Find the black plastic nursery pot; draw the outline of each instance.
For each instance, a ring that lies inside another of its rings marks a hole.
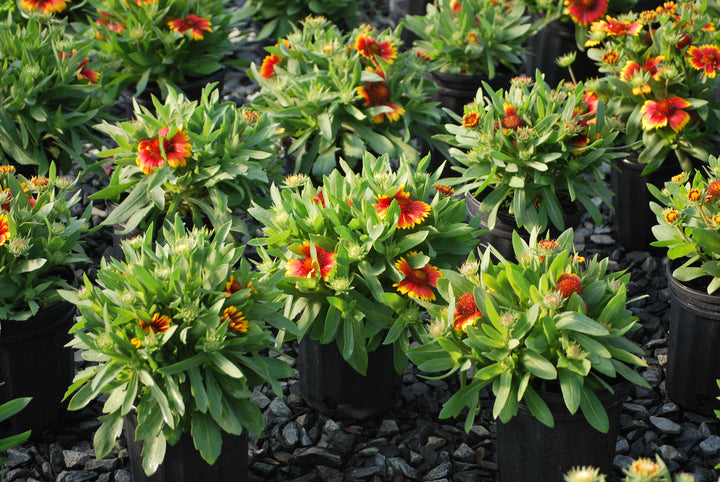
[[[497,423],[497,448],[498,482],[537,482],[562,481],[565,473],[577,466],[592,466],[600,469],[601,473],[612,474],[616,440],[618,435],[623,400],[628,396],[631,384],[624,382],[614,386],[614,394],[606,391],[596,393],[608,414],[610,428],[606,434],[596,430],[588,423],[580,410],[573,415],[568,412],[561,394],[557,393],[539,393],[548,405],[554,418],[555,428],[549,428],[536,419],[525,405],[521,404],[517,415],[507,423]]]
[[[31,430],[33,438],[37,438],[46,430],[60,425],[66,413],[67,404],[62,402],[65,392],[72,382],[74,375],[74,357],[72,349],[64,346],[70,341],[69,331],[74,322],[75,306],[68,302],[62,301],[40,311],[28,320],[20,321],[0,320],[0,381],[4,382],[0,387],[0,404],[19,397],[32,397],[30,403],[21,411],[0,424],[0,438]]]
[[[190,433],[184,433],[177,444],[173,446],[167,446],[164,460],[152,476],[147,476],[142,467],[142,441],[136,441],[134,436],[137,425],[137,415],[133,413],[124,418],[124,431],[127,443],[131,474],[133,482],[244,482],[248,480],[248,436],[246,430],[239,436],[222,432],[222,450],[220,455],[213,465],[208,464],[201,456],[199,451],[194,447],[194,442]]]
[[[668,340],[668,356],[666,368],[666,386],[670,399],[687,409],[695,412],[712,415],[714,409],[720,408],[720,403],[717,399],[720,393],[716,380],[720,379],[720,294],[709,295],[704,291],[700,291],[678,281],[672,275],[672,271],[678,264],[673,262],[666,265],[666,275],[671,296],[670,321]]]
[[[432,74],[438,90],[434,100],[439,101],[442,107],[448,108],[462,117],[465,105],[474,101],[479,88],[483,87],[482,82],[485,81],[494,89],[507,88],[510,83],[510,79],[517,74],[503,70],[495,72],[495,76],[491,79],[486,76],[465,75],[451,74],[436,72]]]
[[[396,372],[393,362],[393,345],[380,345],[375,351],[368,353],[368,367],[366,376],[361,375],[344,360],[335,343],[323,344],[305,337],[298,343],[298,366],[301,395],[307,404],[322,414],[341,419],[361,420],[381,415],[391,409],[400,398],[402,387],[401,375]]]

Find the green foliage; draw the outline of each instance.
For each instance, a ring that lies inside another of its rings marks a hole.
[[[388,153],[393,159],[403,155],[412,160],[417,160],[418,154],[409,143],[411,137],[429,139],[431,127],[439,123],[442,115],[435,102],[429,102],[431,94],[437,90],[434,83],[423,75],[428,71],[425,62],[409,51],[397,53],[397,47],[400,43],[399,30],[378,32],[366,27],[358,28],[347,34],[341,32],[337,26],[320,17],[306,17],[301,27],[274,46],[266,49],[269,53],[260,68],[253,63],[247,74],[260,85],[252,104],[257,110],[266,112],[284,128],[283,135],[289,145],[287,153],[295,158],[294,172],[317,175],[329,174],[338,164],[337,157],[343,157],[352,167],[360,160],[367,149],[377,155]],[[361,43],[380,46],[387,53],[383,56],[364,57],[358,47]]]
[[[29,180],[22,176],[6,172],[13,171],[12,166],[5,166],[0,174],[0,210],[0,291],[3,295],[0,299],[0,320],[24,320],[36,314],[39,309],[49,306],[60,300],[58,289],[68,289],[75,278],[70,268],[76,263],[87,260],[81,245],[82,238],[87,231],[92,207],[88,206],[80,216],[73,215],[70,209],[80,201],[81,194],[79,190],[72,193],[75,182],[55,175],[55,166],[51,163],[48,177],[35,177]]]
[[[4,421],[19,412],[30,402],[31,398],[29,397],[25,397],[7,401],[7,402],[0,404],[0,422]],[[32,433],[29,430],[28,431],[15,435],[0,439],[0,451],[4,452],[26,441]],[[0,465],[4,465],[7,460],[7,457],[0,457]],[[0,475],[4,474],[8,469],[0,469]]]
[[[463,387],[444,404],[440,418],[457,417],[464,408],[469,408],[464,428],[468,431],[480,409],[479,392],[488,385],[495,396],[492,416],[506,423],[517,413],[520,402],[524,402],[535,417],[545,425],[553,426],[553,416],[539,392],[561,392],[569,413],[574,414],[580,409],[589,423],[599,431],[608,432],[608,418],[595,393],[612,389],[614,379],[621,377],[641,386],[649,385],[631,366],[645,366],[642,349],[624,336],[635,327],[637,319],[627,307],[626,288],[630,274],[607,272],[608,259],[581,260],[573,251],[573,231],[569,228],[555,240],[536,241],[538,231],[532,231],[529,245],[516,232],[512,234],[518,263],[501,259],[496,263],[491,260],[492,247],[487,249],[479,262],[472,258],[458,270],[443,270],[445,278],[438,280],[438,290],[444,302],[423,304],[433,318],[422,345],[409,351],[407,356],[425,372],[445,372],[445,376],[460,370]],[[561,280],[571,272],[577,281],[571,291]]]
[[[52,159],[65,171],[69,171],[73,162],[85,167],[84,143],[100,144],[100,138],[89,126],[106,116],[101,112],[113,103],[118,88],[108,81],[113,69],[93,60],[88,63],[88,57],[93,55],[93,43],[78,41],[66,33],[64,20],[45,23],[30,19],[26,22],[16,22],[10,17],[0,23],[0,64],[3,74],[0,79],[0,158],[3,164],[13,163],[36,166],[39,174],[46,174]],[[100,73],[98,83],[92,83],[85,78],[89,68]]]
[[[194,79],[205,77],[223,68],[225,57],[231,55],[238,45],[230,41],[230,32],[241,24],[243,17],[239,9],[228,5],[230,0],[89,0],[87,4],[98,12],[96,18],[88,19],[87,24],[72,25],[89,38],[98,38],[98,44],[106,61],[116,64],[118,69],[117,81],[124,87],[134,84],[136,93],[141,93],[149,82],[156,83],[160,88],[164,99],[170,86],[175,88]],[[169,19],[183,19],[190,15],[210,21],[209,30],[200,27],[197,32],[203,37],[193,38],[193,29],[182,33],[169,26]]]
[[[398,372],[408,364],[402,352],[409,346],[408,331],[419,327],[420,311],[400,289],[400,284],[408,280],[399,267],[405,263],[424,274],[438,271],[434,266],[447,267],[457,264],[473,248],[475,231],[463,221],[466,215],[464,200],[447,196],[436,190],[441,173],[426,174],[423,170],[429,158],[423,160],[419,171],[403,159],[396,171],[392,170],[387,155],[376,157],[365,153],[362,173],[356,174],[342,160],[343,172],[336,170],[323,178],[322,187],[315,189],[305,176],[293,176],[281,187],[272,186],[272,207],[253,206],[249,212],[264,225],[264,237],[257,242],[264,245],[274,260],[267,256],[267,265],[286,275],[281,286],[287,295],[286,314],[296,321],[301,336],[310,336],[324,344],[336,342],[343,356],[357,371],[364,374],[367,366],[367,353],[382,344],[394,344]],[[434,281],[423,285],[425,298],[433,297]],[[426,217],[413,213],[427,212]]]
[[[264,354],[275,342],[267,327],[293,329],[279,311],[282,307],[274,278],[256,273],[241,256],[242,250],[227,241],[229,224],[219,228],[213,235],[202,227],[188,232],[177,216],[174,223],[167,222],[163,228],[165,242],[152,248],[151,227],[145,235],[123,243],[124,261],[102,261],[97,287],[86,278],[84,287],[79,292],[63,291],[64,297],[78,306],[80,314],[74,327],[72,346],[83,350],[83,357],[94,363],[78,374],[66,395],[71,410],[80,409],[101,394],[107,395],[94,444],[98,459],[108,454],[121,432],[123,418],[134,409],[138,420],[135,438],[144,442],[143,467],[148,475],[153,473],[164,457],[166,442],[176,443],[180,434],[190,432],[197,448],[208,463],[213,463],[220,452],[220,431],[239,435],[244,428],[258,435],[263,429],[262,413],[250,400],[253,387],[268,382],[279,396],[282,392],[277,380],[294,374],[288,364]]]
[[[673,270],[672,275],[681,282],[696,280],[707,286],[707,292],[712,295],[720,286],[720,158],[711,156],[708,160],[705,176],[698,170],[689,182],[687,174],[682,174],[665,183],[665,189],[661,190],[649,183],[647,187],[661,204],[651,202],[650,207],[656,216],[658,224],[651,229],[657,241],[651,245],[668,248],[667,256],[672,260],[685,258],[685,261]]]
[[[600,27],[603,22],[596,22],[590,34],[588,43],[597,46],[588,50],[588,56],[594,60],[605,77],[601,78],[600,90],[607,100],[609,114],[615,116],[625,124],[624,142],[640,151],[638,162],[647,165],[642,173],[646,175],[658,169],[671,151],[675,153],[682,168],[688,172],[692,170],[691,160],[705,161],[714,150],[713,143],[719,139],[717,134],[720,124],[720,99],[716,95],[720,80],[715,74],[709,75],[691,65],[691,48],[720,46],[720,31],[704,28],[720,16],[717,2],[694,1],[680,3],[674,8],[665,9],[661,12],[631,12],[619,18],[627,26],[638,30],[636,34],[615,35]],[[677,98],[690,104],[674,112],[673,117],[677,119],[687,116],[687,124],[676,125],[677,120],[659,124],[650,119],[652,113],[643,111],[654,103]]]
[[[640,458],[636,459],[623,471],[625,475],[622,480],[624,482],[694,482],[695,479],[693,475],[685,473],[680,473],[673,476],[661,458],[657,454],[654,461],[647,458]],[[599,469],[591,467],[581,467],[569,471],[564,477],[564,482],[605,482],[605,475],[599,473]]]
[[[103,222],[107,225],[125,223],[124,232],[129,232],[139,226],[144,230],[152,222],[178,213],[192,220],[193,225],[200,226],[208,223],[217,228],[232,220],[232,231],[248,232],[240,217],[233,216],[236,209],[246,209],[254,196],[266,194],[271,180],[277,179],[279,167],[275,144],[277,126],[264,115],[260,116],[250,109],[238,109],[233,102],[221,102],[214,83],[204,89],[199,101],[189,101],[182,95],[171,89],[164,103],[154,98],[155,113],[135,103],[135,120],[131,122],[103,123],[96,128],[107,134],[118,146],[99,153],[100,157],[113,157],[114,171],[108,187],[93,195],[92,199],[112,199],[121,202]],[[181,131],[187,134],[192,151],[185,164],[174,167],[167,161],[167,152],[162,153],[161,166],[145,174],[138,160],[138,146],[145,140],[157,139],[161,129],[170,127],[166,139]]]
[[[609,206],[612,193],[603,183],[602,165],[618,155],[613,149],[613,142],[618,134],[606,120],[604,106],[582,82],[572,87],[564,83],[552,89],[537,71],[535,82],[527,78],[515,78],[508,89],[495,91],[485,83],[478,91],[474,103],[465,107],[465,118],[454,117],[459,125],[446,125],[449,135],[441,137],[452,146],[449,153],[458,166],[454,168],[462,174],[455,183],[462,183],[460,190],[482,199],[481,211],[489,213],[488,224],[492,230],[499,208],[507,209],[519,226],[529,231],[535,226],[543,233],[551,223],[560,230],[564,228],[564,211],[571,203],[578,202],[587,210],[598,225],[602,222],[600,211],[591,198],[598,196]]]
[[[465,0],[436,0],[427,4],[427,12],[424,16],[414,15],[407,16],[400,22],[420,38],[414,44],[416,48],[429,56],[432,70],[444,73],[485,76],[489,79],[494,78],[499,67],[515,73],[523,62],[527,40],[535,31],[521,1]],[[452,3],[458,4],[454,9]]]

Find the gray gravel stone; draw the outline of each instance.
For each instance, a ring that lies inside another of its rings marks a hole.
[[[412,479],[417,479],[417,471],[412,467],[403,459],[399,457],[391,457],[386,459],[385,463],[387,468],[388,476],[392,478],[399,475]]]
[[[623,438],[622,438],[617,441],[616,446],[616,454],[628,454],[630,450],[630,446],[627,440]]]
[[[276,398],[271,401],[268,407],[270,412],[277,417],[289,418],[292,416],[292,412],[290,409],[281,398]]]
[[[114,477],[114,482],[133,482],[132,479],[130,472],[124,469],[120,469],[115,472]]]
[[[445,479],[451,475],[452,469],[452,464],[449,462],[445,462],[430,471],[423,477],[422,481],[436,481],[440,480]]]
[[[397,423],[394,419],[384,419],[381,423],[378,429],[377,434],[378,437],[390,437],[398,433],[399,433],[399,427]]]
[[[310,447],[306,449],[298,449],[293,453],[294,459],[299,465],[310,466],[326,465],[327,466],[337,468],[341,467],[342,463],[342,457],[336,453],[324,448],[318,447]]]
[[[660,417],[650,416],[650,423],[657,428],[662,432],[666,434],[675,435],[682,433],[682,426],[664,417]]]
[[[89,471],[83,471],[67,470],[69,471],[64,471],[59,474],[55,482],[86,482],[94,480],[99,476],[95,472]]]
[[[75,469],[84,467],[85,463],[95,458],[93,453],[83,452],[72,450],[63,450],[63,456],[65,467],[69,469]]]
[[[616,455],[614,459],[614,466],[619,469],[623,470],[631,465],[634,459],[632,457],[625,455]]]
[[[88,471],[105,472],[110,472],[120,467],[120,460],[116,458],[109,458],[107,459],[92,459],[86,462],[84,466],[84,470]]]
[[[470,446],[463,442],[452,454],[452,458],[459,461],[471,463],[475,460],[476,452]]]
[[[27,462],[31,459],[31,455],[27,451],[25,448],[20,447],[18,448],[12,448],[7,450],[7,461],[5,467],[10,469],[18,467],[23,464]]]
[[[704,457],[711,457],[717,455],[720,450],[720,437],[716,435],[712,435],[700,442],[699,446],[702,451]]]
[[[289,422],[283,427],[282,432],[282,438],[285,445],[290,448],[293,449],[298,445],[300,441],[298,429],[294,422]]]
[[[674,461],[676,462],[680,461],[685,460],[686,456],[676,449],[670,445],[666,445],[659,446],[659,454],[663,459],[665,461]]]

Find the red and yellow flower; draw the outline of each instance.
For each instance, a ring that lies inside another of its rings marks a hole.
[[[360,86],[356,87],[356,92],[365,100],[365,106],[382,106],[389,107],[392,111],[377,114],[372,118],[372,122],[377,123],[381,123],[386,118],[391,122],[398,121],[405,112],[405,109],[396,104],[390,102],[391,94],[389,86],[383,81],[375,81],[377,82],[365,81],[364,87]],[[386,75],[380,70],[375,72],[384,79]]]
[[[572,19],[574,23],[584,26],[600,20],[607,10],[608,6],[608,0],[565,0],[566,7],[565,11]]]
[[[680,214],[676,209],[672,208],[668,208],[663,211],[663,216],[665,220],[668,224],[673,224],[677,223],[680,219]]]
[[[431,301],[435,300],[435,295],[432,289],[437,286],[437,279],[443,276],[437,268],[429,264],[423,266],[418,268],[413,268],[405,258],[401,257],[394,265],[406,278],[398,283],[393,284],[401,294],[406,294],[412,298],[418,298],[427,301]],[[407,258],[412,258],[418,252],[412,252],[407,255]]]
[[[517,115],[515,107],[508,103],[504,103],[503,107],[505,115],[501,121],[502,128],[507,134],[509,130],[510,131],[514,131],[524,125],[523,119]]]
[[[0,245],[2,245],[10,239],[10,230],[8,218],[7,214],[3,213],[4,214],[0,214]]]
[[[221,322],[228,322],[228,328],[237,332],[242,333],[246,333],[248,329],[249,325],[248,320],[244,317],[243,313],[234,306],[229,306],[224,309],[222,316]]]
[[[710,183],[707,187],[706,200],[711,201],[716,199],[720,197],[720,180],[715,180]]]
[[[153,172],[153,168],[162,168],[165,159],[171,167],[175,168],[186,165],[186,159],[192,154],[192,148],[189,142],[190,138],[182,127],[169,139],[167,137],[170,131],[168,127],[164,127],[159,130],[158,137],[150,139],[141,140],[138,147],[139,154],[136,158],[137,165],[142,168],[143,172],[146,174]],[[160,145],[162,140],[162,150]]]
[[[466,293],[460,297],[456,304],[456,310],[454,314],[454,330],[460,332],[466,332],[468,326],[474,326],[478,319],[482,317],[482,313],[478,310],[473,293]]]
[[[465,127],[469,128],[473,128],[477,126],[479,122],[479,113],[476,111],[472,111],[464,115],[462,123]]]
[[[209,19],[197,16],[193,14],[189,14],[184,18],[179,18],[168,22],[168,26],[173,30],[179,32],[180,34],[184,34],[188,31],[190,31],[190,36],[191,40],[204,40],[204,32],[212,32],[211,23]]]
[[[259,71],[260,75],[268,80],[275,72],[275,67],[283,58],[277,55],[273,54],[269,54],[264,58]]]
[[[720,48],[714,45],[703,45],[699,47],[693,45],[688,49],[687,54],[688,60],[693,67],[698,70],[702,70],[706,78],[715,78],[717,72],[720,68]]]
[[[153,315],[150,321],[146,323],[143,319],[139,320],[140,327],[149,334],[151,330],[155,334],[168,331],[172,322],[171,318],[166,315],[162,315],[156,312]]]
[[[319,272],[321,278],[326,281],[330,273],[336,262],[335,257],[336,253],[328,251],[315,245],[316,256],[316,260],[312,259],[310,242],[305,241],[301,246],[299,250],[304,257],[301,259],[292,259],[288,260],[286,268],[286,276],[309,278],[316,276]]]
[[[392,63],[397,56],[397,48],[393,42],[389,41],[378,42],[376,39],[371,36],[361,32],[357,37],[355,43],[356,50],[364,57],[369,59],[375,64],[377,64],[376,56],[388,63]]]
[[[448,185],[446,185],[438,183],[435,187],[437,191],[446,196],[451,196],[454,192],[454,188]]]
[[[67,6],[68,0],[22,0],[21,5],[25,10],[32,11],[39,10],[46,14],[58,13],[64,11]]]
[[[420,223],[429,215],[431,209],[430,205],[422,201],[410,199],[410,193],[406,192],[403,184],[394,196],[374,196],[378,202],[373,204],[377,214],[384,218],[388,209],[394,200],[400,207],[400,215],[396,226],[402,229],[411,228]]]
[[[679,97],[673,97],[657,101],[647,100],[643,105],[641,109],[642,119],[642,125],[645,130],[657,129],[668,126],[672,128],[677,133],[686,126],[690,119],[690,114],[683,110],[693,104]]]
[[[605,20],[600,20],[591,24],[590,30],[593,32],[602,32],[609,36],[613,36],[630,35],[637,36],[642,29],[643,25],[640,21],[635,21],[631,22],[622,20],[618,20],[608,15]]]

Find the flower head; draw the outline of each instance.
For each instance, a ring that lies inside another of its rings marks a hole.
[[[273,75],[275,71],[275,67],[283,58],[274,54],[269,54],[264,58],[259,72],[262,77],[269,79]]]
[[[512,130],[513,131],[523,126],[524,124],[523,120],[517,115],[515,107],[509,104],[505,103],[503,107],[505,115],[501,122],[502,128],[507,131]]]
[[[172,322],[171,318],[166,315],[162,315],[156,312],[153,315],[150,321],[146,323],[143,319],[139,320],[140,325],[142,329],[148,333],[152,330],[156,334],[160,332],[165,332],[169,329]]]
[[[238,310],[236,306],[229,306],[224,309],[222,316],[221,322],[228,321],[228,327],[233,330],[237,332],[243,333],[247,332],[249,324],[248,325],[248,320],[244,317],[242,312]]]
[[[133,337],[130,341],[130,342],[136,349],[140,349],[142,346],[142,342],[137,338]]]
[[[629,474],[650,478],[658,475],[660,469],[658,465],[650,459],[644,458],[640,458],[635,460],[628,469]]]
[[[702,198],[702,194],[700,190],[701,189],[691,189],[688,193],[687,197],[688,201],[695,203],[699,202]]]
[[[29,11],[39,10],[46,14],[58,13],[64,11],[67,6],[68,0],[22,0],[21,5],[24,8]]]
[[[0,175],[6,175],[13,174],[15,171],[15,166],[11,165],[4,165],[0,166]]]
[[[565,0],[566,7],[565,11],[572,19],[576,24],[584,26],[592,23],[600,19],[606,13],[608,6],[608,0]]]
[[[435,187],[437,191],[445,195],[446,196],[450,196],[454,193],[454,189],[450,186],[437,183]]]
[[[715,78],[717,70],[720,69],[720,48],[714,45],[704,45],[699,47],[695,46],[691,46],[688,50],[687,53],[688,60],[695,69],[702,70],[706,78]]]
[[[682,170],[682,172],[676,175],[672,176],[671,181],[679,184],[685,182],[688,176],[686,172]]]
[[[168,22],[168,26],[173,30],[179,32],[180,34],[184,34],[188,31],[190,31],[190,39],[196,41],[205,39],[203,32],[212,32],[211,23],[209,19],[200,17],[190,13],[186,18],[179,18]]]
[[[643,24],[639,21],[635,21],[631,22],[623,20],[618,20],[607,15],[605,20],[600,20],[592,23],[590,30],[593,32],[602,32],[609,36],[615,36],[630,35],[637,36],[642,29]]]
[[[410,194],[404,191],[404,186],[401,186],[394,196],[374,196],[378,202],[373,204],[378,214],[384,218],[387,210],[394,200],[397,202],[400,208],[400,214],[397,225],[400,229],[411,228],[422,221],[430,214],[431,206],[422,201],[410,199]]]
[[[390,108],[392,112],[387,112],[378,114],[371,119],[375,123],[381,123],[385,117],[391,122],[398,121],[405,111],[402,107],[390,102],[391,92],[388,85],[383,81],[372,82],[368,81],[364,83],[364,87],[360,86],[356,87],[356,92],[365,100],[365,106],[373,105],[374,106],[385,106]],[[377,71],[378,75],[384,78],[382,71]]]
[[[582,296],[582,281],[578,275],[573,273],[562,273],[557,280],[556,287],[561,296],[568,298],[574,293]]]
[[[692,106],[691,103],[679,97],[673,97],[657,101],[647,100],[643,105],[641,109],[642,117],[642,125],[645,130],[658,129],[669,125],[675,132],[680,132],[690,120],[690,115],[682,109]]]
[[[456,304],[456,310],[453,318],[455,331],[461,332],[466,332],[468,326],[474,326],[478,319],[482,317],[482,313],[478,310],[473,293],[466,293],[460,297]]]
[[[3,213],[0,216],[0,246],[10,239],[10,230],[9,225],[8,218],[7,214]]]
[[[397,56],[397,49],[394,43],[389,41],[378,42],[376,39],[369,35],[361,33],[356,37],[355,48],[363,57],[370,59],[373,63],[377,63],[375,57],[377,56],[384,60],[385,62],[392,63]]]
[[[437,286],[437,279],[443,276],[437,268],[429,264],[416,268],[412,267],[405,257],[401,257],[394,265],[406,278],[400,282],[392,284],[400,293],[405,294],[412,298],[418,298],[427,301],[431,301],[435,299],[435,295],[431,288]],[[410,259],[418,253],[413,252],[406,256]]]
[[[165,159],[171,167],[175,168],[186,165],[186,160],[191,154],[192,148],[189,142],[190,138],[182,128],[177,131],[172,138],[168,139],[169,127],[164,127],[159,130],[158,137],[150,139],[141,140],[138,147],[139,154],[136,158],[137,165],[142,168],[143,172],[146,174],[153,172],[153,168],[162,168]],[[162,139],[162,147],[160,142]]]
[[[323,280],[327,281],[329,274],[336,263],[335,256],[336,253],[327,251],[322,248],[315,246],[316,254],[316,261],[312,259],[310,242],[306,241],[300,246],[300,251],[305,257],[301,259],[289,259],[286,268],[286,276],[309,278],[315,276],[318,272]]]
[[[674,224],[680,220],[680,215],[678,211],[676,209],[672,208],[668,208],[663,211],[663,216],[665,220],[668,224]]]
[[[476,111],[472,111],[463,116],[462,124],[467,128],[473,128],[477,126],[479,122],[479,113]]]
[[[712,201],[720,197],[720,180],[715,180],[709,183],[707,187],[706,198],[707,201]]]

